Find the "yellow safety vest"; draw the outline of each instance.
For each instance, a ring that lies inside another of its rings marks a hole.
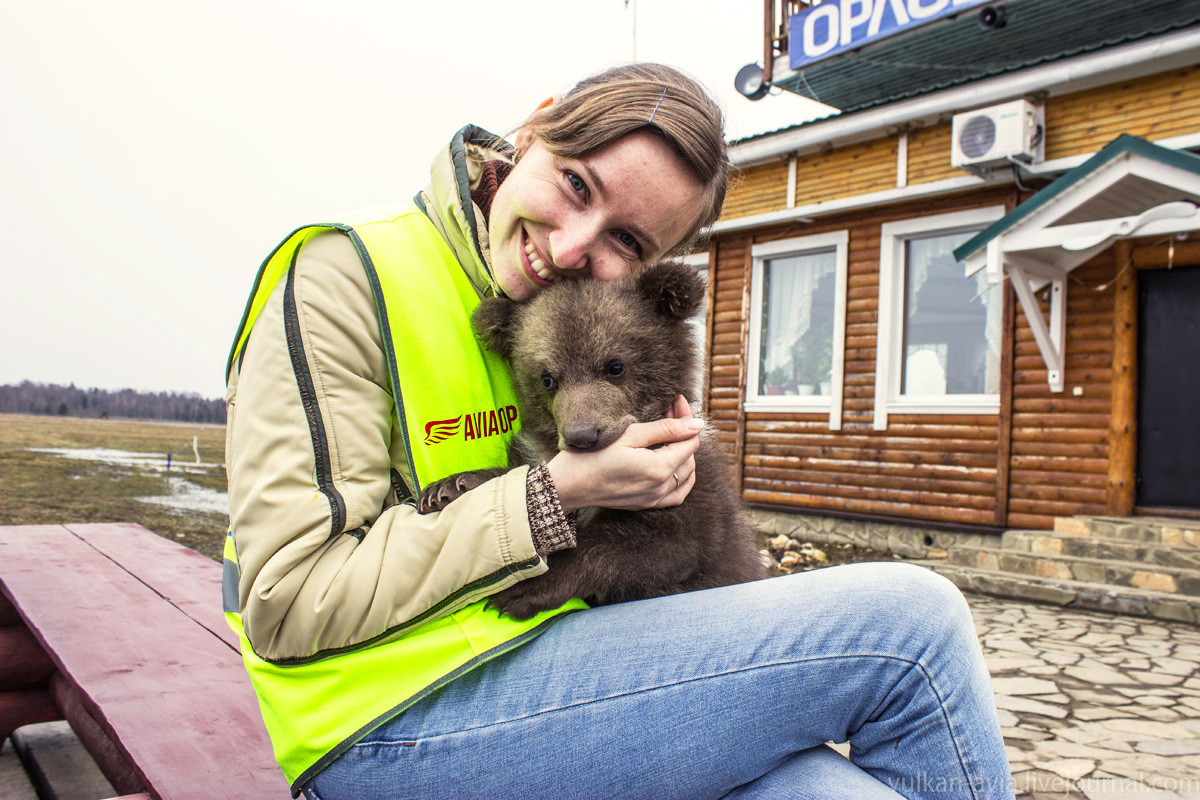
[[[399,208],[366,210],[345,221],[304,227],[294,232],[263,262],[228,363],[233,364],[276,283],[286,274],[302,244],[328,229],[342,231],[354,241],[374,294],[395,403],[416,494],[427,482],[462,471],[507,465],[507,446],[518,426],[516,399],[507,363],[478,344],[468,321],[480,298],[452,252],[426,216],[411,203]],[[257,656],[246,636],[239,613],[237,556],[231,531],[225,543],[225,617],[240,639],[243,654],[278,761],[296,796],[308,781],[364,735],[455,678],[539,635],[559,614],[587,606],[577,599],[524,622],[501,616],[479,601],[449,615],[414,621],[340,653],[322,653],[309,659],[270,662]]]

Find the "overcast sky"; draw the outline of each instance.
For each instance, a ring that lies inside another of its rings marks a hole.
[[[591,0],[440,0],[342,0],[338,2],[219,0],[185,3],[172,0],[0,0],[0,273],[0,384],[30,380],[90,387],[185,391],[222,397],[224,363],[258,264],[290,230],[347,209],[408,198],[426,184],[430,159],[456,129],[471,121],[500,134],[511,130],[543,99],[595,71],[636,58],[677,65],[708,85],[726,108],[731,139],[773,130],[819,115],[824,108],[788,94],[750,103],[732,89],[733,76],[745,63],[761,61],[761,0]]]

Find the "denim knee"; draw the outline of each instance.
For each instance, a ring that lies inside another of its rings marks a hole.
[[[885,570],[882,579],[895,597],[891,620],[893,624],[909,627],[911,635],[932,641],[942,639],[976,647],[976,634],[972,616],[966,600],[962,593],[951,581],[929,569],[914,564],[898,563],[887,563],[878,565]]]

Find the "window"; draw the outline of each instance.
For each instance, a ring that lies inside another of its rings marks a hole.
[[[831,429],[840,429],[848,235],[844,232],[791,239],[753,246],[750,339],[746,410],[773,411],[829,411]]]
[[[1003,214],[1002,206],[948,214],[882,225],[881,236],[879,319],[876,380],[875,429],[887,429],[887,413],[997,413],[999,406],[999,371],[1002,328],[1003,294],[1001,284],[989,284],[984,271],[966,278],[964,265],[953,258],[952,250]]]

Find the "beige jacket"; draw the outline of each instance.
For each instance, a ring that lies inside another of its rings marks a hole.
[[[227,444],[231,525],[241,570],[239,599],[244,627],[257,654],[269,660],[300,658],[402,632],[411,621],[453,596],[454,600],[436,613],[448,613],[547,569],[534,547],[526,507],[526,468],[518,468],[459,499],[440,514],[418,515],[412,506],[398,501],[406,492],[393,481],[411,482],[396,421],[378,319],[365,271],[348,236],[333,231],[314,238],[300,250],[290,273],[274,290],[229,378]],[[427,212],[481,293],[493,294],[485,221],[468,194],[483,159],[506,158],[487,132],[467,127],[433,164],[431,185],[420,195]],[[313,432],[298,386],[307,370],[324,436]],[[478,580],[525,561],[525,566],[498,583],[464,590]],[[326,468],[334,491],[319,491],[317,473]]]

